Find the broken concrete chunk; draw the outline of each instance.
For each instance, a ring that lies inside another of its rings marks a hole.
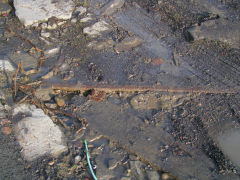
[[[115,49],[115,51],[119,53],[119,52],[132,50],[134,48],[142,44],[143,40],[137,37],[128,37],[126,38],[118,44],[116,45],[114,49]]]
[[[14,6],[16,10],[16,14],[22,23],[26,26],[32,25],[35,23],[39,24],[37,23],[40,21],[47,21],[49,18],[54,17],[61,19],[70,19],[72,15],[72,11],[74,10],[75,5],[73,1],[72,0],[56,1],[35,0],[14,0]]]
[[[125,1],[126,0],[111,0],[110,2],[105,5],[102,9],[102,15],[106,15],[108,16],[112,14],[118,9],[119,9],[124,5]]]
[[[52,121],[42,110],[32,105],[25,104],[21,104],[14,109],[13,115],[20,113],[24,113],[29,116],[24,118],[16,124],[15,131],[16,137],[22,149],[21,151],[25,159],[29,161],[32,161],[44,155],[52,155],[56,156],[68,149],[63,141],[63,134],[59,128]]]
[[[103,20],[102,20],[98,22],[97,22],[91,26],[89,27],[87,27],[83,29],[83,33],[88,34],[88,35],[93,37],[101,35],[101,33],[105,32],[111,29],[110,28],[110,27],[108,23]]]
[[[0,59],[0,70],[5,71],[10,71],[10,72],[15,70],[14,66],[7,60],[3,59]]]
[[[153,94],[149,94],[151,93],[147,94],[140,94],[132,98],[130,102],[134,109],[158,109],[158,101],[157,97]]]
[[[231,21],[224,19],[215,19],[217,20],[212,20],[204,22],[199,26],[197,26],[190,28],[185,32],[185,36],[188,41],[195,40],[206,39],[222,41],[231,45],[235,48],[240,48],[240,33],[239,28],[240,30],[240,24],[238,23],[234,23]]]

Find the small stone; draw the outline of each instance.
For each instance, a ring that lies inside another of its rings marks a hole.
[[[153,66],[157,66],[163,64],[164,62],[164,60],[160,58],[156,58],[158,59],[153,59],[151,63],[152,63]]]
[[[97,22],[91,26],[89,27],[87,27],[83,29],[83,33],[88,34],[88,35],[93,37],[101,35],[102,33],[110,30],[110,27],[108,23],[103,20],[102,20],[98,22]]]
[[[157,180],[161,179],[160,174],[156,171],[152,171],[148,170],[146,171],[148,179],[151,180]]]
[[[116,48],[114,48],[117,53],[124,51],[128,51],[131,50],[136,47],[141,45],[143,41],[140,38],[136,37],[128,37],[126,38],[118,44],[114,47]]]
[[[171,176],[167,173],[163,173],[161,177],[162,177],[162,180],[170,180],[171,178]]]
[[[42,101],[49,101],[54,95],[55,94],[52,88],[50,87],[42,87],[38,88],[35,92],[35,96]]]
[[[57,48],[53,48],[45,51],[44,53],[46,57],[46,58],[51,57],[57,54],[58,52],[59,54],[60,48],[61,47],[55,47]]]
[[[71,23],[76,23],[77,21],[76,17],[75,19],[74,17],[71,21]]]
[[[130,103],[134,109],[148,109],[146,110],[153,109],[158,109],[159,105],[158,104],[158,99],[154,94],[150,94],[150,93],[148,94],[141,94],[137,95],[130,100]]]
[[[80,22],[85,23],[90,21],[94,19],[90,16],[87,17],[83,18],[80,20]]]
[[[3,127],[2,130],[5,135],[10,135],[12,131],[13,130],[9,127]]]
[[[65,100],[61,97],[57,96],[56,95],[54,99],[58,106],[61,107],[65,105]]]
[[[48,32],[41,32],[41,36],[47,38],[49,38],[51,34]]]
[[[78,164],[81,160],[82,159],[81,156],[77,155],[74,160],[75,160],[75,164]]]
[[[45,103],[45,104],[48,108],[55,109],[57,108],[57,104],[53,103]]]
[[[48,27],[47,23],[42,23],[41,26],[42,29],[47,29],[47,25]]]
[[[55,161],[52,161],[48,163],[49,166],[53,166],[55,163]]]
[[[0,62],[0,69],[4,71],[11,71],[9,72],[14,71],[15,71],[15,69],[11,63],[7,60],[1,59]]]
[[[61,21],[57,23],[57,26],[61,26],[66,23],[65,21]]]
[[[56,29],[57,28],[57,24],[53,23],[55,24],[49,25],[46,27],[50,30]]]
[[[1,119],[0,121],[0,125],[3,125],[1,126],[6,125],[11,123],[11,121],[7,119]]]
[[[101,11],[102,11],[102,15],[106,15],[108,16],[112,14],[118,9],[119,9],[124,5],[125,1],[126,0],[113,0],[111,1],[104,6]]]
[[[8,15],[12,9],[12,8],[9,4],[5,3],[1,3],[0,1],[0,16],[8,16]]]
[[[81,6],[77,7],[76,6],[75,13],[77,13],[78,15],[82,15],[87,12],[87,9],[85,7]]]

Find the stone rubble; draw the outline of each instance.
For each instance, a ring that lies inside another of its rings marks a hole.
[[[110,26],[109,25],[106,21],[102,20],[98,22],[97,22],[91,26],[89,27],[87,27],[83,29],[83,33],[84,33],[92,37],[100,36],[102,33],[110,30]]]
[[[44,155],[51,155],[56,156],[63,152],[67,150],[67,148],[64,142],[64,136],[59,127],[55,125],[52,121],[41,109],[37,108],[33,105],[24,104],[20,104],[13,109],[13,115],[16,119],[19,113],[22,113],[26,115],[26,117],[21,119],[16,125],[15,130],[16,137],[19,143],[22,148],[22,153],[25,159],[29,161],[32,161]]]
[[[14,6],[16,10],[16,14],[19,19],[25,26],[29,26],[35,24],[33,23],[38,23],[43,21],[47,21],[49,18],[54,17],[65,20],[70,19],[75,6],[73,1],[71,0],[59,1],[55,1],[35,0],[14,0]]]
[[[15,71],[15,68],[12,64],[12,63],[5,59],[0,59],[0,70],[5,71],[11,71],[9,72]]]

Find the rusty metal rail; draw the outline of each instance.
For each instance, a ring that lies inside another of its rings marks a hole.
[[[51,85],[52,89],[58,90],[69,91],[85,91],[93,89],[97,91],[103,91],[109,93],[118,91],[123,92],[142,92],[146,91],[161,92],[177,92],[198,93],[202,93],[221,94],[226,94],[224,93],[231,94],[240,93],[239,87],[238,89],[209,89],[198,87],[189,88],[181,87],[170,87],[158,85],[119,85],[99,84],[84,84],[80,82],[76,84],[72,84],[64,82],[60,82],[62,83],[47,83],[47,85]]]

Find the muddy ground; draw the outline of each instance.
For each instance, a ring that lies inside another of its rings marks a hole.
[[[206,0],[196,1],[183,0],[179,1],[146,1],[142,0],[126,1],[123,7],[110,16],[102,16],[97,14],[98,10],[106,1],[98,1],[75,1],[76,6],[85,6],[93,16],[93,20],[85,23],[80,22],[84,15],[73,14],[74,21],[69,20],[55,29],[46,31],[50,33],[50,37],[42,37],[43,28],[41,23],[36,27],[24,27],[15,16],[14,9],[8,17],[1,17],[0,32],[0,56],[9,58],[16,68],[21,60],[25,70],[36,69],[41,54],[33,49],[28,40],[45,52],[45,58],[40,72],[25,76],[21,71],[17,78],[18,85],[31,84],[24,89],[18,88],[15,97],[13,79],[14,73],[1,71],[1,88],[5,95],[1,103],[9,107],[4,109],[6,117],[12,121],[10,128],[14,129],[14,124],[19,121],[11,118],[11,107],[20,102],[30,102],[45,110],[55,123],[60,126],[66,136],[68,151],[57,157],[43,157],[29,163],[23,159],[19,145],[14,136],[14,132],[10,135],[0,133],[0,179],[78,179],[91,178],[86,159],[83,143],[85,139],[90,141],[90,152],[97,177],[101,179],[232,179],[240,179],[239,153],[230,150],[240,148],[234,138],[239,136],[240,120],[240,97],[239,93],[240,77],[240,52],[234,40],[240,34],[234,31],[225,43],[218,35],[214,36],[203,33],[204,39],[194,39],[187,31],[191,28],[213,20],[227,20],[233,27],[239,23],[240,5],[239,1],[210,1]],[[83,33],[84,29],[101,20],[102,18],[111,26],[110,30],[96,37],[92,37]],[[127,48],[120,47],[125,38],[137,37],[142,40],[139,46]],[[99,92],[93,89],[83,91],[77,89],[79,82],[85,85],[91,85],[95,87],[108,85],[105,92]],[[145,86],[152,87],[158,86],[167,87],[167,92],[139,91],[138,87]],[[50,99],[44,99],[42,88],[55,86],[55,92]],[[110,87],[126,87],[130,85],[136,88],[129,92],[124,92]],[[47,50],[58,47],[60,50],[55,54],[47,56]],[[53,18],[47,24],[58,24],[60,20]],[[87,124],[86,130],[81,121],[84,117]],[[201,93],[192,93],[193,89],[199,89]],[[175,93],[174,89],[183,89]],[[57,87],[65,87],[64,91]],[[8,29],[17,34],[9,33]],[[54,73],[49,75],[53,69]],[[173,92],[168,92],[171,88]],[[121,48],[125,49],[119,52]]]

